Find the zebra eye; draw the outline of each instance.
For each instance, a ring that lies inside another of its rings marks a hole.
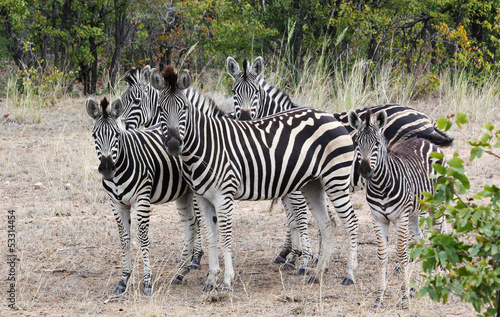
[[[140,99],[136,98],[135,100],[134,98],[134,104],[139,104],[140,103]]]

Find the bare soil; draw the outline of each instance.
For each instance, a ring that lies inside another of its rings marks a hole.
[[[85,99],[69,99],[43,110],[41,124],[25,124],[0,117],[0,197],[1,201],[0,234],[1,253],[7,255],[8,210],[15,210],[16,242],[16,309],[8,308],[8,268],[5,260],[0,263],[1,316],[78,316],[82,315],[131,316],[257,316],[321,315],[326,316],[474,316],[471,306],[452,296],[447,304],[435,303],[426,297],[411,300],[409,309],[399,309],[401,275],[390,274],[384,308],[375,311],[371,308],[375,299],[378,264],[370,214],[362,192],[353,194],[352,200],[360,220],[358,269],[356,273],[357,283],[347,287],[340,284],[346,264],[347,237],[341,225],[337,226],[334,256],[321,284],[309,285],[294,271],[284,270],[272,262],[283,242],[286,230],[285,214],[280,203],[271,208],[271,202],[237,202],[235,208],[233,255],[236,275],[233,291],[228,294],[205,293],[201,291],[207,271],[207,257],[202,258],[202,270],[190,272],[182,285],[171,286],[169,282],[176,272],[182,245],[182,228],[173,203],[154,206],[150,230],[152,268],[154,273],[154,296],[141,296],[142,262],[136,238],[132,245],[134,271],[124,296],[112,297],[121,272],[121,256],[117,228],[97,170],[98,163],[91,134],[92,121],[85,112]],[[475,191],[485,182],[498,183],[500,172],[494,160],[488,157],[477,162],[467,163],[467,169]],[[453,147],[444,149],[448,158],[457,150],[467,159],[470,148],[465,142],[466,138],[480,135],[480,123],[465,126],[463,131],[455,131],[456,141]],[[310,220],[310,234],[316,251],[318,247],[318,228],[315,220]],[[413,263],[412,277],[418,288],[424,284],[417,263]],[[1,116],[7,112],[4,101],[0,106]],[[137,231],[133,217],[132,227],[134,239]],[[395,264],[395,255],[392,251],[390,265]]]

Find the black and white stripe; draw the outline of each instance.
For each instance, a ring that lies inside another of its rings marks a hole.
[[[324,271],[330,258],[333,235],[333,228],[327,211],[326,196],[330,199],[348,231],[350,248],[346,276],[342,284],[351,284],[354,280],[353,272],[357,264],[357,240],[358,222],[349,198],[349,177],[353,156],[352,140],[344,126],[331,115],[315,109],[300,108],[256,121],[240,121],[225,115],[206,116],[190,104],[183,91],[191,85],[191,76],[186,70],[178,76],[173,68],[169,66],[162,73],[152,72],[151,84],[160,91],[161,125],[169,155],[179,155],[184,163],[184,175],[195,193],[204,215],[209,245],[209,271],[204,290],[211,290],[216,284],[216,276],[220,270],[217,255],[217,227],[219,231],[225,266],[223,290],[228,290],[234,278],[234,271],[231,258],[233,201],[237,199],[248,200],[259,200],[279,198],[299,189],[306,198],[309,206],[319,225],[323,240],[319,262],[311,281],[316,281]]]
[[[158,91],[149,85],[149,78],[151,71],[150,65],[148,65],[144,67],[135,67],[128,71],[124,79],[127,83],[127,87],[120,97],[122,101],[124,110],[121,119],[125,124],[127,130],[132,129],[136,129],[140,127],[150,127],[159,123],[159,114],[157,106],[158,102]]]
[[[233,88],[235,113],[241,113],[240,117],[260,118],[298,107],[284,91],[264,80],[261,76],[263,69],[263,58],[258,56],[250,66],[246,58],[243,63],[243,71],[241,71],[239,65],[232,57],[228,57],[226,63],[227,72],[234,79]],[[439,146],[450,146],[454,139],[435,127],[434,122],[424,113],[410,107],[394,104],[388,104],[371,107],[371,111],[376,114],[379,110],[385,110],[387,114],[387,124],[383,131],[383,135],[387,140],[390,147],[401,141],[415,137],[427,139]],[[333,114],[348,130],[352,136],[353,130],[349,125],[347,112]],[[357,166],[353,170],[352,182],[353,188],[363,188],[363,182],[356,170]],[[368,108],[354,110],[363,119]]]
[[[130,251],[130,209],[136,210],[138,225],[138,237],[144,265],[144,293],[148,295],[152,294],[152,273],[149,261],[149,240],[148,235],[150,211],[150,205],[168,202],[175,200],[183,226],[185,235],[184,247],[181,257],[181,267],[172,282],[177,283],[181,282],[183,277],[189,270],[188,261],[193,260],[193,252],[195,239],[199,224],[193,210],[193,195],[187,184],[182,178],[182,163],[179,158],[169,156],[166,152],[164,146],[164,138],[158,125],[144,130],[133,130],[125,131],[120,129],[118,120],[123,110],[123,106],[119,98],[110,105],[105,97],[99,104],[92,99],[88,100],[86,106],[88,114],[95,120],[92,132],[95,143],[97,155],[100,162],[99,171],[103,177],[103,185],[111,199],[112,208],[118,225],[122,252],[123,266],[122,276],[115,290],[116,294],[124,292],[132,269]]]
[[[374,115],[368,109],[364,121],[354,111],[350,110],[348,117],[351,127],[357,131],[353,137],[357,144],[356,153],[356,159],[359,163],[359,173],[366,181],[366,197],[371,210],[373,223],[377,238],[378,250],[378,257],[381,264],[378,291],[375,307],[379,307],[384,293],[386,281],[385,277],[388,251],[387,247],[389,223],[393,223],[397,231],[397,252],[404,280],[403,289],[403,301],[406,302],[408,281],[407,270],[409,259],[408,245],[409,239],[421,239],[423,235],[419,227],[420,205],[418,201],[424,198],[422,192],[434,192],[433,186],[437,179],[428,175],[435,174],[432,165],[436,163],[442,164],[444,162],[430,157],[431,152],[440,152],[439,147],[427,140],[419,138],[412,138],[398,143],[389,150],[388,143],[382,132],[387,123],[387,113],[383,109]],[[447,228],[444,223],[443,229]]]
[[[242,71],[238,64],[231,56],[226,59],[226,70],[234,81],[232,88],[235,112],[239,119],[250,119],[261,118],[298,107],[284,91],[266,81],[260,76],[263,71],[263,57],[257,57],[250,66],[245,58]],[[383,133],[390,147],[398,142],[415,137],[425,138],[440,146],[448,146],[452,144],[453,139],[438,129],[428,116],[410,107],[398,105],[382,105],[371,108],[374,113],[385,109],[388,118],[386,127],[383,129]],[[277,257],[281,262],[291,251],[291,256],[287,261],[294,261],[299,250],[295,245],[292,249],[291,237],[288,231],[284,247]],[[364,187],[363,180],[358,173],[359,163],[354,160],[351,178],[351,190]],[[337,120],[343,123],[352,136],[354,132],[348,121],[347,112],[333,114]],[[307,228],[303,228],[307,214],[304,207],[296,211],[297,219],[301,219],[300,232],[307,234]],[[363,119],[368,108],[354,110]],[[294,195],[294,204],[302,207],[300,195]]]
[[[123,113],[120,118],[128,129],[133,128],[137,128],[142,126],[147,127],[159,123],[160,117],[158,107],[158,91],[149,85],[149,79],[151,70],[150,66],[131,68],[125,77],[128,86],[121,96],[124,108]],[[282,199],[287,215],[288,229],[284,247],[274,261],[278,263],[285,262],[284,268],[290,268],[295,269],[295,260],[302,254],[302,261],[298,270],[298,274],[305,274],[310,270],[309,265],[312,258],[312,253],[307,232],[307,218],[302,210],[306,210],[306,202],[300,193],[293,193]],[[211,99],[204,96],[195,89],[190,87],[186,91],[186,96],[190,103],[202,111],[207,115],[212,116],[214,109],[221,110],[210,106]],[[195,245],[194,259],[200,259],[202,252],[201,239],[201,235],[198,233]],[[200,213],[195,202],[195,214],[199,217]],[[191,268],[199,268],[199,263],[192,263]],[[293,253],[287,259],[282,261],[289,253]],[[302,251],[300,247],[302,243]]]

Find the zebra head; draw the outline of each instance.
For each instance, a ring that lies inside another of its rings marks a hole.
[[[118,153],[118,142],[121,131],[117,120],[123,111],[123,107],[120,97],[111,104],[104,97],[99,104],[91,98],[89,98],[86,103],[87,114],[95,120],[92,132],[95,143],[98,159],[100,160],[100,164],[98,170],[105,180],[110,180],[114,177],[115,169],[115,165]]]
[[[243,62],[243,71],[241,71],[237,62],[230,55],[226,61],[226,65],[227,73],[232,77],[234,81],[232,88],[234,101],[235,115],[238,120],[247,120],[254,119],[257,117],[260,104],[260,86],[258,82],[258,78],[263,70],[263,61],[262,57],[257,57],[254,61],[251,66],[245,58]]]
[[[351,109],[348,114],[349,125],[354,129],[357,130],[354,136],[354,140],[356,144],[356,159],[360,161],[359,172],[362,177],[369,180],[373,175],[374,171],[380,160],[381,151],[384,151],[386,147],[386,141],[382,133],[382,130],[385,126],[387,122],[387,114],[385,110],[381,110],[376,114],[372,114],[371,110],[367,110],[364,123],[356,112]]]
[[[186,69],[178,75],[173,66],[167,66],[163,72],[153,71],[151,78],[151,85],[156,89],[160,91],[159,101],[161,129],[165,139],[165,144],[168,154],[174,156],[180,155],[183,149],[184,135],[186,127],[186,114],[190,103],[186,97],[184,92],[191,84],[191,76]]]
[[[148,109],[149,101],[148,90],[151,89],[149,82],[151,71],[151,67],[148,65],[144,67],[135,67],[128,71],[124,79],[128,84],[126,89],[120,97],[123,104],[123,113],[121,116],[121,120],[124,124],[127,130],[130,129],[135,129],[152,121],[154,115],[152,111],[156,109]]]

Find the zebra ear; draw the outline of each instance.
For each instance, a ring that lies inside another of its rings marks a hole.
[[[151,67],[148,65],[147,65],[142,69],[142,73],[140,77],[140,85],[144,87],[145,86],[148,84],[149,84],[151,75]]]
[[[117,118],[123,113],[123,108],[124,110],[123,104],[121,100],[121,98],[117,98],[106,110],[107,111],[109,116],[116,119]]]
[[[353,129],[357,130],[361,127],[362,123],[360,118],[356,112],[355,111],[351,109],[348,113],[348,120],[349,124]]]
[[[177,89],[185,90],[186,89],[191,85],[192,81],[192,79],[188,70],[183,70],[179,76],[178,75],[177,83],[176,85]]]
[[[255,59],[252,64],[251,69],[251,70],[256,76],[260,76],[263,70],[263,58],[260,56],[256,58]]]
[[[238,64],[235,60],[235,59],[230,56],[228,56],[226,62],[226,68],[227,72],[233,79],[240,73],[240,69]]]
[[[94,119],[96,119],[103,115],[102,110],[102,109],[99,105],[94,99],[90,98],[89,98],[86,103],[86,108],[88,115]]]
[[[377,115],[372,117],[374,122],[373,122],[376,128],[377,127],[378,129],[382,129],[386,126],[387,120],[387,114],[385,110],[380,110],[377,114]]]
[[[150,77],[150,82],[153,88],[160,90],[164,89],[166,86],[165,80],[161,73],[158,70],[154,69],[151,74]]]

